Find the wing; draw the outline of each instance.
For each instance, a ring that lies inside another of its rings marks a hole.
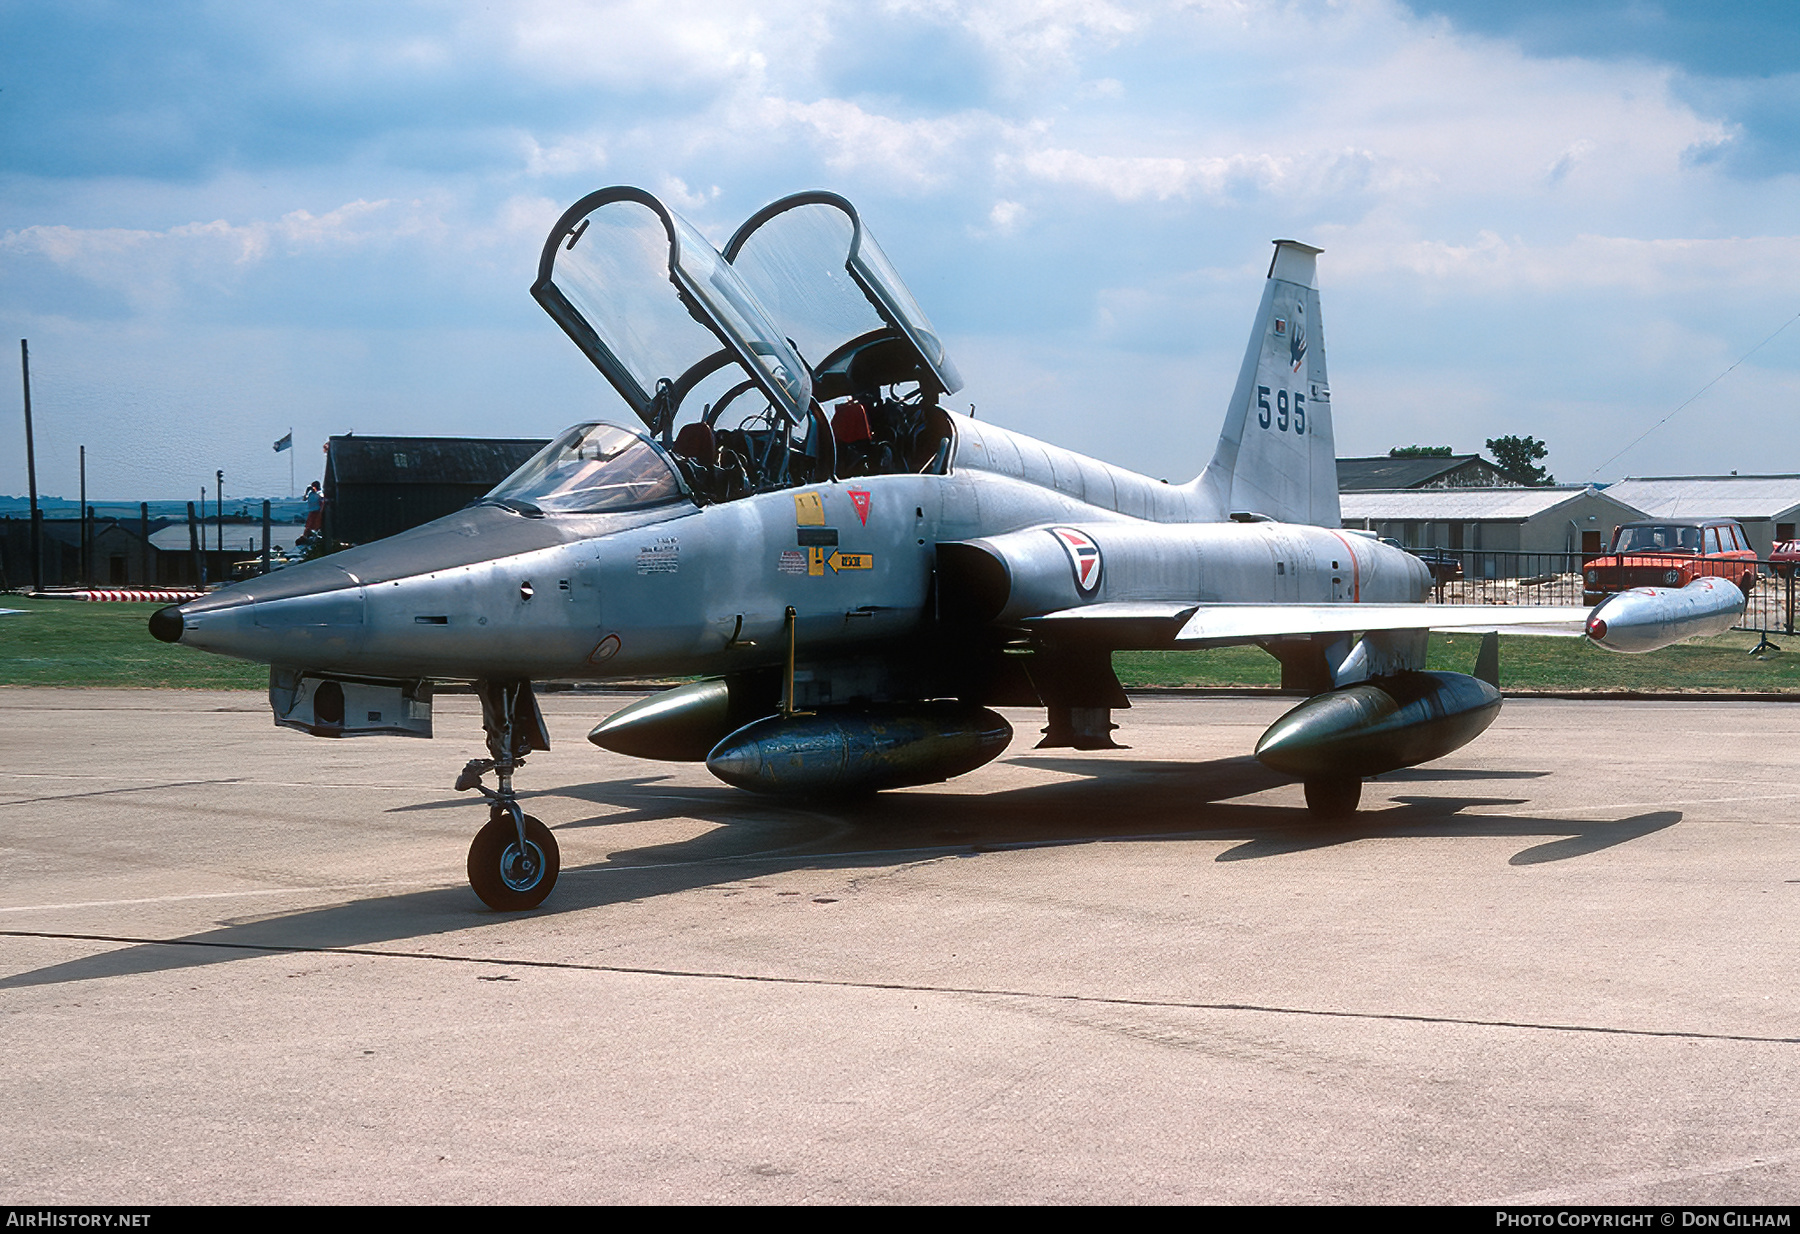
[[[1295,635],[1432,629],[1474,632],[1500,631],[1578,636],[1591,610],[1574,606],[1514,606],[1417,603],[1317,604],[1277,603],[1215,604],[1128,601],[1099,603],[1052,612],[1020,623],[1034,630],[1119,649],[1192,648],[1256,642],[1265,639]]]

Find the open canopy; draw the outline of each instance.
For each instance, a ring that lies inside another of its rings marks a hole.
[[[621,393],[652,431],[666,438],[682,396],[701,380],[733,362],[740,367],[789,426],[806,421],[813,396],[806,365],[736,272],[693,227],[642,189],[615,187],[589,194],[565,212],[548,237],[532,294]]]
[[[677,467],[689,491],[701,502],[722,501],[801,483],[947,466],[952,427],[935,400],[963,385],[930,323],[847,200],[824,191],[792,195],[756,213],[732,238],[725,255],[651,194],[623,185],[589,194],[564,213],[547,238],[532,294],[615,387]],[[541,505],[533,495],[508,493],[519,507]],[[843,399],[828,416],[821,401]]]
[[[810,362],[816,397],[827,399],[912,380],[936,393],[954,393],[963,383],[934,328],[848,200],[830,192],[814,191],[788,196],[762,209],[743,224],[726,245],[724,256]]]

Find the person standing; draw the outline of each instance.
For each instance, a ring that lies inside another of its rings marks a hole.
[[[320,534],[322,521],[322,491],[319,481],[312,481],[305,492],[306,521],[301,539],[310,542]]]

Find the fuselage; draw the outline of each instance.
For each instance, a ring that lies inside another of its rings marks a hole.
[[[1197,603],[1340,603],[1418,601],[1429,587],[1429,574],[1412,556],[1353,533],[1303,525],[1231,520],[1208,506],[1204,486],[1169,484],[964,417],[951,417],[957,437],[947,474],[890,474],[801,486],[703,506],[686,499],[617,513],[527,515],[496,505],[476,505],[403,534],[221,590],[181,607],[180,642],[197,648],[290,669],[396,678],[568,679],[732,673],[780,662],[787,608],[793,607],[802,658],[896,645],[930,625],[936,546],[1058,524],[1083,528],[1110,556],[1093,594],[1074,593],[1075,604],[1183,596]]]

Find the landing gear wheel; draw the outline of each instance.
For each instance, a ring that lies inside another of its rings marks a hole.
[[[468,875],[471,886],[484,903],[498,911],[521,911],[538,907],[554,887],[560,868],[560,855],[554,836],[536,817],[524,816],[526,851],[520,853],[516,823],[508,811],[496,808],[473,842],[468,855]]]
[[[1357,812],[1363,782],[1358,776],[1309,779],[1304,782],[1305,801],[1315,819],[1334,820],[1349,818]]]

